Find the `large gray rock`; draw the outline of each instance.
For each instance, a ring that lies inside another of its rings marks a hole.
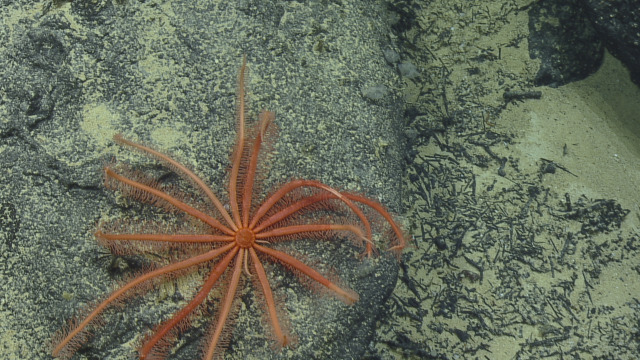
[[[290,178],[312,178],[343,189],[363,192],[397,211],[400,205],[402,158],[399,100],[393,92],[371,103],[361,95],[365,82],[397,90],[397,75],[383,57],[389,29],[374,2],[344,2],[186,1],[102,1],[57,2],[44,5],[25,1],[1,3],[0,54],[0,184],[0,273],[1,285],[0,308],[3,358],[49,358],[44,343],[84,304],[105,294],[112,283],[121,277],[120,267],[139,267],[136,258],[114,259],[97,248],[92,233],[99,218],[150,217],[154,211],[134,202],[124,204],[102,187],[101,166],[115,156],[172,181],[174,175],[114,145],[110,139],[116,132],[166,149],[194,168],[213,188],[222,190],[230,152],[235,140],[235,106],[236,76],[243,52],[249,56],[252,116],[262,107],[275,111],[281,134],[273,167],[265,182],[268,187]],[[313,294],[285,271],[276,290],[288,294],[286,305],[299,346],[274,354],[260,324],[260,311],[250,292],[241,297],[243,303],[227,358],[360,358],[371,339],[382,304],[394,288],[397,272],[395,260],[382,256],[370,261],[356,259],[357,250],[347,243],[319,243],[301,242],[296,250],[310,253],[315,261],[331,264],[361,297],[353,307]],[[104,359],[126,358],[135,352],[130,342],[185,304],[180,289],[133,300],[121,310],[105,314],[106,326],[79,351],[84,357]],[[196,325],[182,337],[171,359],[197,359],[198,346],[207,323]]]

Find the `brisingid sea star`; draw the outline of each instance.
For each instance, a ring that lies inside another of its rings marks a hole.
[[[363,196],[339,191],[315,180],[291,180],[265,198],[260,187],[267,158],[262,147],[270,148],[277,138],[273,112],[262,111],[256,126],[245,134],[245,87],[247,69],[245,56],[239,72],[237,102],[237,141],[232,159],[227,190],[228,202],[227,207],[195,173],[170,157],[150,147],[133,142],[118,134],[114,138],[115,142],[155,159],[190,183],[196,190],[195,197],[172,187],[165,187],[150,177],[122,166],[105,166],[105,187],[119,191],[125,196],[160,207],[170,212],[185,215],[183,226],[150,225],[120,221],[99,225],[95,233],[99,243],[116,255],[167,253],[170,248],[174,254],[143,271],[140,275],[121,285],[105,298],[92,304],[53,337],[53,357],[69,358],[87,341],[91,330],[103,325],[102,312],[109,307],[119,304],[132,295],[144,293],[160,281],[166,281],[193,269],[208,273],[207,277],[197,293],[184,308],[159,325],[140,342],[139,359],[164,359],[174,341],[195,316],[203,313],[202,308],[216,284],[226,288],[220,295],[220,305],[215,311],[215,319],[203,347],[204,359],[221,357],[231,334],[229,322],[243,277],[252,279],[259,298],[264,302],[269,326],[277,348],[290,344],[292,339],[281,322],[282,315],[262,263],[266,260],[281,264],[302,279],[319,284],[329,293],[347,304],[358,302],[359,295],[334,278],[330,279],[295,257],[272,247],[275,243],[305,238],[332,239],[336,232],[347,233],[354,242],[366,246],[365,255],[373,254],[372,228],[386,225],[390,230],[385,235],[393,240],[389,251],[399,254],[406,244],[400,227],[382,205]],[[229,267],[230,274],[224,274]]]

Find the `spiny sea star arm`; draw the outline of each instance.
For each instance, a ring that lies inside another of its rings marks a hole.
[[[236,243],[232,243],[198,256],[173,264],[164,267],[148,273],[141,275],[115,291],[105,300],[100,303],[80,324],[74,325],[66,331],[60,332],[54,336],[55,346],[51,354],[55,357],[70,357],[83,344],[76,339],[82,333],[86,333],[86,327],[91,323],[98,318],[99,314],[108,306],[117,301],[117,299],[128,291],[133,289],[144,282],[171,272],[184,269],[215,258],[234,247]]]
[[[235,255],[237,254],[239,247],[236,246],[217,264],[214,270],[210,273],[209,277],[195,297],[179,312],[155,330],[153,337],[146,341],[144,345],[139,352],[140,356],[140,360],[145,360],[150,353],[153,357],[157,351],[160,357],[168,350],[161,345],[155,351],[154,349],[159,341],[194,310],[198,306],[207,298],[213,286],[224,272]]]
[[[106,234],[99,230],[94,233],[97,238],[101,238],[110,241],[146,241],[169,242],[198,243],[221,242],[227,242],[235,240],[233,236],[225,235],[184,235],[162,234]]]
[[[366,238],[371,240],[372,234],[370,223],[362,211],[350,200],[340,192],[318,181],[310,180],[295,180],[286,184],[267,199],[264,202],[256,212],[249,227],[251,229],[255,228],[258,221],[283,197],[288,193],[300,187],[313,187],[321,189],[331,194],[344,203],[356,214],[364,226],[366,233]],[[366,254],[372,254],[372,247],[370,241],[367,245]]]
[[[320,273],[293,257],[282,252],[256,244],[252,246],[258,251],[260,251],[280,261],[285,264],[294,268],[321,284],[330,290],[332,294],[345,303],[351,305],[359,300],[359,295],[354,291],[350,289],[343,289],[324,277]]]
[[[233,274],[226,294],[222,308],[218,311],[217,322],[215,329],[207,346],[204,358],[206,360],[212,360],[221,337],[234,301],[236,297],[236,293],[242,271],[242,264],[244,253],[247,250],[241,248],[236,258]]]
[[[365,205],[371,208],[377,212],[387,221],[394,233],[396,238],[391,247],[386,250],[400,255],[407,245],[406,241],[406,237],[400,225],[395,221],[393,217],[385,208],[382,204],[363,196],[343,192],[342,195],[351,200]],[[302,199],[277,212],[258,224],[253,230],[257,233],[270,226],[283,220],[301,210],[322,201],[330,199],[337,199],[337,197],[330,193],[322,193],[307,197]]]
[[[264,229],[278,222],[283,220],[301,210],[312,205],[325,200],[330,199],[336,199],[336,197],[329,193],[322,193],[307,197],[302,199],[285,208],[270,216],[262,222],[257,225],[253,230],[254,232],[258,233]]]
[[[254,249],[250,248],[249,250],[262,290],[266,302],[269,315],[275,336],[278,342],[278,346],[281,347],[288,345],[291,340],[288,336],[284,334],[277,316],[276,306],[270,286],[264,269]]]
[[[109,178],[113,179],[128,186],[161,199],[169,203],[175,207],[219,230],[231,236],[235,235],[234,231],[228,228],[212,217],[203,213],[163,192],[159,190],[146,185],[142,184],[118,174],[108,167],[105,170],[105,175]]]
[[[238,80],[238,88],[236,101],[237,105],[237,111],[236,115],[237,121],[236,146],[234,151],[231,171],[229,181],[229,200],[232,214],[235,221],[239,226],[241,225],[240,212],[239,212],[237,187],[238,183],[238,177],[243,156],[245,140],[245,105],[245,83],[247,80],[246,71],[246,54],[244,54],[243,61],[239,71]]]
[[[346,193],[342,194],[349,199],[363,204],[368,206],[376,211],[385,218],[390,225],[395,234],[397,238],[397,243],[388,249],[386,250],[392,252],[401,253],[406,246],[406,242],[405,237],[401,228],[395,221],[391,215],[381,204],[377,202],[362,196]]]
[[[254,183],[260,150],[267,129],[273,121],[275,117],[275,113],[263,110],[259,116],[259,132],[255,139],[248,166],[244,183],[244,192],[242,198],[242,223],[243,227],[247,227],[249,223],[249,217],[251,208],[253,191],[254,189]]]
[[[370,245],[371,241],[364,236],[360,228],[352,225],[328,224],[308,224],[306,225],[297,225],[275,228],[275,229],[255,234],[257,240],[258,239],[262,240],[273,237],[292,235],[302,233],[306,233],[328,231],[349,231],[356,235],[358,239],[363,241]]]
[[[236,226],[220,201],[206,184],[196,175],[186,167],[168,156],[158,151],[148,147],[123,138],[122,134],[116,134],[114,137],[114,141],[119,144],[128,146],[143,152],[169,165],[172,170],[183,173],[185,175],[198,187],[200,191],[204,192],[221,214],[228,224],[233,230],[237,230]]]

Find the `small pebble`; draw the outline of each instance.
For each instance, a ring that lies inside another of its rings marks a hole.
[[[420,75],[419,71],[415,65],[409,62],[399,63],[398,67],[401,75],[408,78],[412,78]]]
[[[379,100],[383,98],[388,92],[388,90],[386,86],[382,85],[378,85],[376,86],[372,86],[365,88],[362,92],[363,97],[364,97],[371,100]]]

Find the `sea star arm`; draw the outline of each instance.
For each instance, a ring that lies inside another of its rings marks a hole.
[[[239,247],[235,247],[217,264],[214,270],[210,273],[209,277],[195,297],[179,312],[155,330],[153,337],[146,341],[144,345],[139,352],[140,356],[140,360],[145,360],[149,354],[162,356],[168,349],[161,345],[158,345],[158,349],[154,349],[159,341],[177,325],[184,319],[207,298],[213,286],[224,272],[235,255],[237,254]]]
[[[254,183],[259,154],[264,136],[269,126],[276,116],[273,112],[263,110],[259,116],[259,131],[255,139],[244,182],[244,193],[242,199],[242,223],[244,228],[248,227],[253,193],[254,187]]]
[[[245,138],[245,82],[247,81],[246,72],[246,53],[243,58],[243,62],[238,75],[237,108],[237,122],[236,145],[234,152],[231,171],[229,181],[229,200],[232,214],[235,221],[240,226],[241,222],[237,198],[238,196],[237,189],[239,172],[243,157]]]
[[[242,262],[246,249],[241,248],[236,258],[233,274],[221,309],[219,310],[217,318],[217,323],[206,350],[204,359],[208,360],[213,359],[215,352],[221,337],[230,312],[234,301],[236,297],[236,293],[242,270]]]
[[[356,235],[358,239],[362,240],[368,244],[370,244],[370,240],[366,238],[358,227],[351,225],[329,224],[307,224],[305,225],[297,225],[282,227],[256,234],[256,239],[259,240],[267,239],[273,237],[285,236],[303,233],[307,233],[327,231],[349,231]]]
[[[331,293],[346,304],[351,305],[359,300],[359,295],[354,291],[350,289],[343,289],[324,277],[320,273],[293,257],[282,252],[263,246],[254,243],[253,247],[258,251],[260,251],[280,261],[285,264],[294,268],[321,284],[331,291]]]
[[[253,230],[254,232],[258,233],[264,229],[274,224],[283,220],[301,210],[304,208],[312,206],[312,205],[327,199],[335,199],[336,197],[329,193],[323,193],[310,196],[302,199],[285,208],[270,216],[266,219],[258,224]]]
[[[373,209],[379,213],[390,225],[397,238],[397,242],[391,247],[386,250],[397,254],[401,254],[403,250],[406,246],[406,242],[405,237],[401,228],[395,221],[391,215],[381,204],[377,202],[362,196],[347,193],[343,193],[343,195],[353,201],[361,203]]]
[[[206,184],[196,175],[186,167],[168,156],[158,151],[145,146],[123,138],[122,134],[116,134],[114,137],[114,141],[119,144],[128,146],[143,152],[168,164],[171,169],[177,172],[182,173],[195,184],[195,186],[201,190],[211,201],[221,214],[228,224],[233,230],[237,230],[236,226],[220,201]]]
[[[377,202],[362,196],[349,193],[340,193],[350,200],[363,204],[376,211],[387,221],[395,235],[396,238],[393,244],[387,251],[400,254],[407,245],[402,228],[394,219],[384,206]],[[300,200],[270,216],[266,219],[258,224],[253,230],[257,233],[270,226],[278,222],[283,220],[306,207],[328,199],[337,199],[337,197],[331,193],[321,193]]]
[[[55,357],[70,358],[86,339],[88,333],[86,327],[92,323],[99,320],[100,313],[112,303],[117,302],[118,298],[146,281],[175,271],[180,270],[214,259],[225,252],[233,248],[236,244],[232,243],[222,247],[180,262],[169,265],[142,275],[134,279],[125,285],[113,292],[110,296],[95,307],[83,321],[76,325],[72,322],[70,328],[66,331],[60,332],[55,336],[53,341],[55,345],[52,354]]]
[[[314,187],[325,191],[331,194],[344,203],[356,214],[364,226],[366,233],[366,239],[371,240],[372,238],[372,232],[370,223],[360,208],[359,208],[350,200],[340,192],[318,181],[310,180],[295,180],[286,184],[267,199],[264,202],[256,212],[249,226],[249,228],[253,229],[261,218],[283,197],[288,193],[300,187]],[[370,240],[367,245],[366,254],[370,255],[373,251]]]
[[[162,234],[106,234],[99,230],[93,234],[99,239],[104,239],[110,241],[146,241],[169,242],[194,243],[225,242],[233,241],[235,239],[231,236],[223,235],[184,235]]]
[[[280,325],[277,314],[275,301],[274,300],[272,291],[264,269],[254,249],[250,248],[249,250],[256,273],[266,302],[270,320],[272,325],[275,337],[278,343],[278,347],[282,347],[287,345],[292,341],[283,331]]]
[[[159,198],[167,202],[188,214],[229,235],[233,236],[236,233],[222,224],[214,218],[190,206],[155,188],[142,184],[118,174],[108,167],[104,169],[107,179],[111,178],[130,187],[134,188],[145,193],[147,193],[154,197]]]

